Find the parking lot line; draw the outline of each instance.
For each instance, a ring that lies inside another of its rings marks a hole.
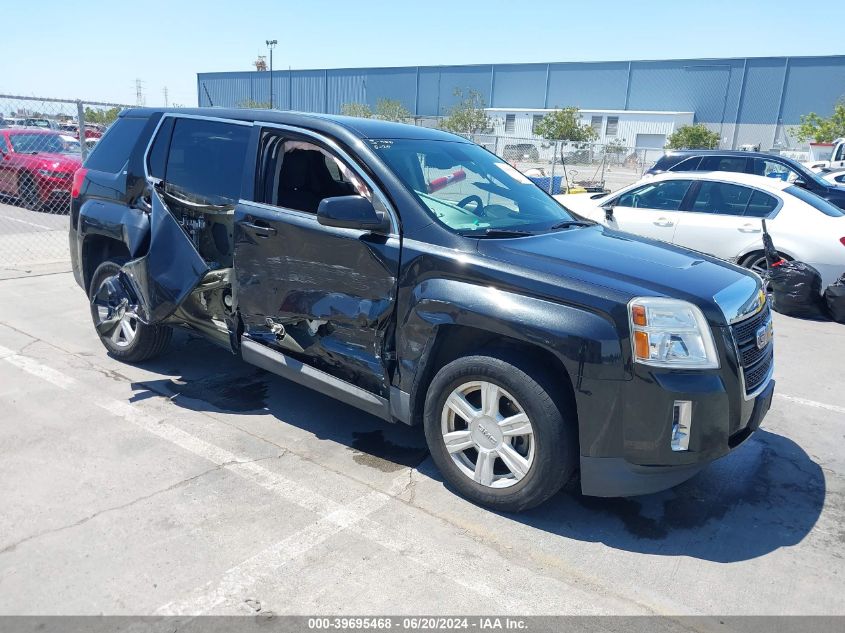
[[[35,223],[24,220],[3,215],[0,215],[0,219],[5,220],[9,220],[15,222],[17,222],[34,227],[47,230],[56,230],[56,227],[51,227],[40,224]]]
[[[415,469],[405,471],[394,479],[387,492],[374,490],[344,505],[328,498],[254,462],[205,441],[132,404],[109,398],[91,398],[89,402],[115,416],[212,462],[271,492],[279,498],[315,512],[321,517],[316,522],[276,543],[226,571],[220,578],[197,587],[181,599],[168,602],[157,609],[156,614],[191,615],[208,613],[228,601],[227,607],[235,609],[241,606],[239,598],[263,578],[271,579],[278,568],[303,555],[341,531],[347,530],[385,549],[401,555],[409,562],[478,595],[497,598],[501,606],[517,609],[521,603],[516,596],[513,601],[502,597],[508,595],[507,588],[515,578],[520,578],[524,586],[539,590],[557,587],[562,591],[590,593],[588,588],[576,589],[513,563],[494,553],[483,561],[503,570],[502,574],[483,574],[490,582],[483,582],[477,574],[469,578],[454,566],[454,557],[448,548],[419,555],[413,553],[415,542],[407,536],[395,533],[369,516],[400,495],[411,484]],[[32,358],[0,345],[0,358],[26,372],[65,390],[77,393],[87,390],[81,382]],[[655,613],[653,609],[634,601],[622,600],[639,613]],[[593,581],[582,577],[579,584],[589,586]]]
[[[775,392],[775,397],[801,405],[830,411],[845,414],[845,407],[824,403],[799,397],[786,394],[776,393]]]

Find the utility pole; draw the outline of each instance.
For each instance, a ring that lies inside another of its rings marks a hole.
[[[165,108],[169,107],[168,98],[168,90],[167,86],[164,86],[163,88],[164,104]]]
[[[143,81],[138,77],[135,81],[136,97],[136,105],[141,107],[145,105],[145,99],[143,93]]]
[[[277,44],[277,40],[273,39],[274,40],[266,40],[266,44],[269,49],[270,53],[269,82],[270,80],[270,107],[272,110],[274,106],[273,87],[273,49]]]

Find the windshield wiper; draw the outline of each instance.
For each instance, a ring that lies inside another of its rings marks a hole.
[[[595,225],[597,223],[593,222],[580,220],[568,220],[556,224],[550,227],[549,226],[549,230],[559,230],[574,227],[586,227]]]
[[[534,235],[537,233],[531,231],[516,229],[487,228],[483,231],[470,231],[464,232],[461,234],[468,237],[487,238],[497,238],[520,237]]]

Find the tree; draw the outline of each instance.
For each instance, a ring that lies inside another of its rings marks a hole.
[[[580,143],[587,143],[596,139],[599,134],[589,125],[581,123],[580,110],[576,107],[567,107],[561,109],[557,109],[545,115],[537,124],[534,130],[535,134],[549,140],[559,140]]]
[[[115,107],[105,110],[86,107],[84,111],[84,115],[86,123],[93,123],[107,126],[116,120],[121,110],[121,107]]]
[[[814,112],[800,116],[800,124],[794,134],[795,138],[802,142],[809,141],[829,143],[838,138],[845,137],[845,96],[835,104],[832,116],[825,118]]]
[[[666,147],[668,149],[712,149],[717,148],[720,142],[720,133],[712,131],[703,124],[698,124],[681,126],[670,135]]]
[[[373,113],[367,104],[351,102],[353,103],[346,103],[341,105],[341,115],[363,118],[373,118]]]
[[[455,133],[464,134],[483,133],[491,128],[490,119],[485,110],[486,104],[481,93],[475,90],[470,90],[464,95],[463,91],[456,88],[453,94],[460,99],[448,112],[447,116],[441,120],[439,125],[441,129]]]
[[[403,104],[398,100],[383,98],[377,101],[376,110],[376,118],[388,121],[400,122],[404,122],[411,118],[411,112],[405,108]]]

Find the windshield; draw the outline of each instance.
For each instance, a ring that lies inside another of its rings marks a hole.
[[[65,147],[57,134],[24,134],[12,134],[9,138],[15,152],[22,153],[66,153]]]
[[[574,216],[534,184],[525,176],[501,159],[475,144],[461,142],[400,139],[370,141],[373,148],[406,187],[410,189],[437,220],[451,229],[463,234],[482,234],[495,231],[536,232],[546,231],[563,222],[577,220]]]
[[[801,187],[793,186],[785,188],[785,191],[804,201],[826,215],[833,217],[842,217],[845,213],[843,210],[821,197]]]

